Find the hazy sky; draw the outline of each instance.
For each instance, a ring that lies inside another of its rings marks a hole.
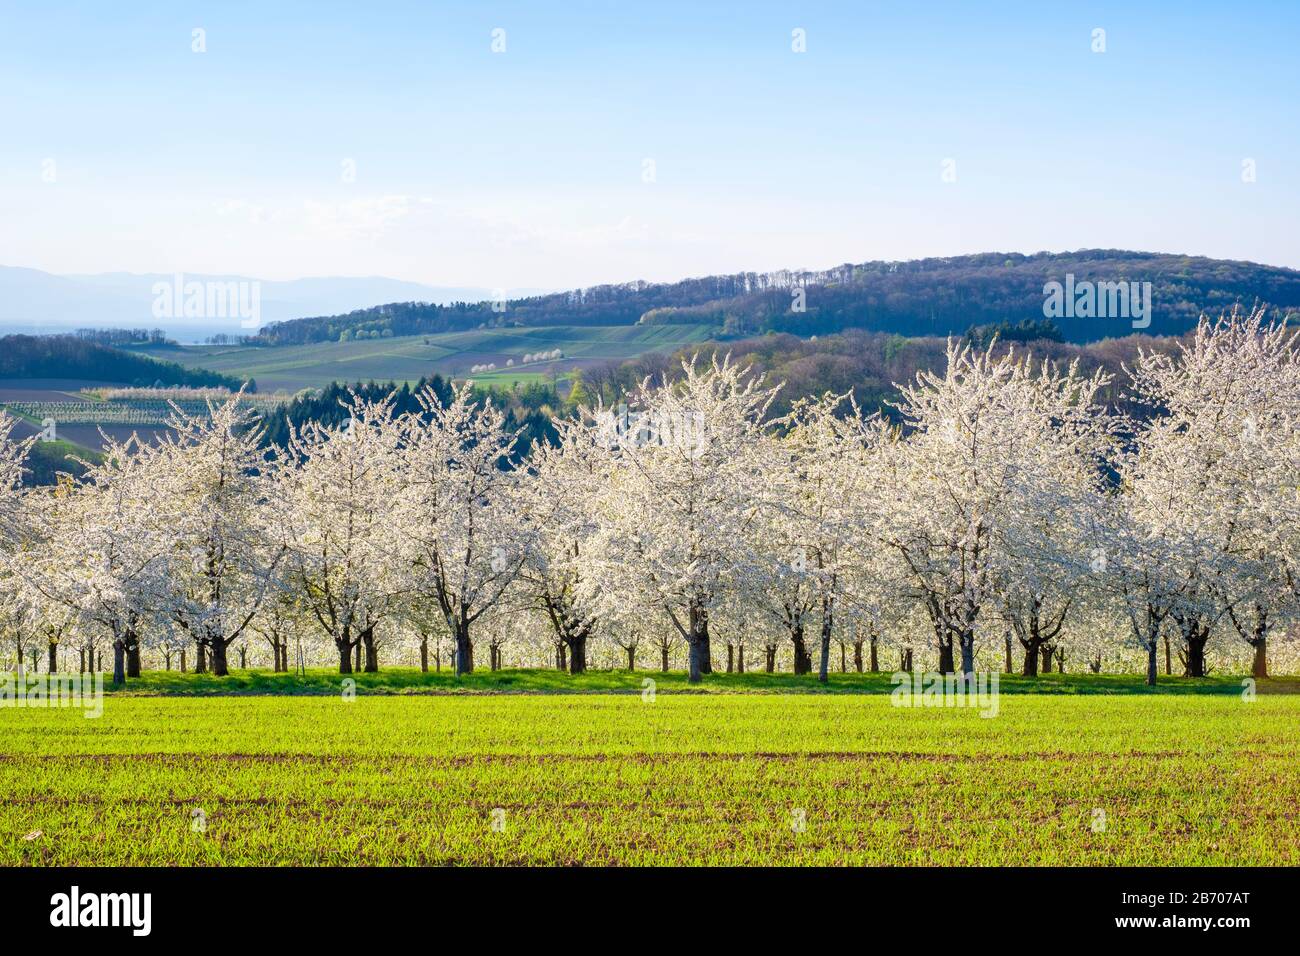
[[[561,288],[607,282],[976,252],[1111,247],[1190,253],[1300,267],[1300,3],[985,3],[563,2],[526,3],[24,2],[0,1],[0,263],[62,272],[229,272],[269,278],[379,274],[442,285]],[[805,30],[806,53],[792,51],[793,30]],[[194,29],[202,27],[207,52],[192,52]],[[1105,29],[1105,53],[1093,52],[1095,28]],[[492,52],[493,30],[504,30],[505,52]],[[1245,160],[1253,161],[1256,182],[1242,182]]]

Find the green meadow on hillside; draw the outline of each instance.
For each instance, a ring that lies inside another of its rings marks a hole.
[[[192,368],[202,368],[256,380],[261,392],[321,387],[335,381],[414,381],[435,373],[460,379],[471,375],[472,366],[494,363],[499,367],[488,376],[495,385],[551,379],[552,374],[563,375],[584,362],[628,359],[649,351],[669,351],[710,338],[717,330],[709,325],[575,326],[484,329],[462,332],[275,347],[203,346],[159,350],[155,353]],[[557,362],[520,364],[525,355],[559,349],[565,357]],[[517,362],[514,369],[504,368],[510,358]]]

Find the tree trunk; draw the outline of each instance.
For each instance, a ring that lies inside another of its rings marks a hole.
[[[634,646],[625,648],[627,656],[627,669],[631,672],[635,670],[635,656],[636,650]]]
[[[811,672],[811,659],[807,652],[804,637],[803,625],[800,623],[791,628],[791,639],[794,650],[794,674],[799,675]]]
[[[1047,674],[1052,673],[1053,652],[1051,648],[1045,646],[1040,648],[1040,652],[1042,673]]]
[[[359,636],[355,643],[354,660],[353,667],[355,672],[362,672],[362,642]]]
[[[169,671],[171,670],[172,652],[168,649],[164,649],[165,666],[165,670]]]
[[[663,673],[667,673],[669,670],[669,649],[666,645],[661,648],[661,669]]]
[[[379,669],[377,648],[375,640],[375,628],[371,626],[364,629],[361,633],[361,645],[364,649],[365,667],[365,673],[377,673]]]
[[[1158,669],[1158,643],[1157,639],[1153,637],[1148,642],[1148,648],[1147,676],[1146,683],[1150,686],[1156,686]]]
[[[709,630],[707,612],[701,609],[697,613],[699,617],[699,625],[693,625],[693,630],[698,629],[698,640],[701,645],[700,664],[700,670],[702,674],[712,674],[711,653],[711,640]]]
[[[126,680],[125,665],[125,644],[120,638],[113,642],[114,657],[113,684],[124,684]]]
[[[879,641],[877,637],[873,635],[870,639],[870,670],[873,674],[879,672],[879,660],[878,656],[879,650]]]
[[[353,663],[352,644],[351,640],[347,638],[336,639],[336,645],[339,655],[339,673],[344,675],[353,673]]]
[[[48,671],[51,675],[57,673],[58,667],[57,654],[58,644],[55,642],[50,642],[48,648]]]
[[[821,629],[821,638],[818,680],[822,683],[828,683],[831,634],[833,625],[832,618],[832,609],[829,602],[824,602]]]
[[[141,674],[141,666],[140,647],[138,637],[133,634],[129,640],[127,648],[127,677],[139,678]]]
[[[225,639],[218,636],[213,636],[210,649],[211,661],[210,659],[211,670],[214,675],[221,677],[228,676],[227,653],[227,645]]]
[[[954,657],[952,639],[950,638],[939,642],[939,661],[938,672],[942,674],[954,673]]]
[[[198,643],[196,653],[196,662],[195,673],[199,674],[203,674],[207,672],[207,662],[206,651],[204,645]]]
[[[420,644],[420,651],[421,673],[428,673],[428,636],[422,634]]]
[[[570,636],[569,673],[573,675],[585,673],[588,634],[585,628]]]
[[[745,648],[744,644],[738,645],[737,658],[737,673],[745,673],[745,663],[744,656]]]
[[[1209,634],[1199,635],[1189,635],[1187,639],[1187,676],[1198,678],[1205,676],[1205,649]]]
[[[86,664],[86,660],[87,656],[85,648],[79,650],[79,672],[83,673],[87,671]]]
[[[863,651],[863,641],[859,639],[854,641],[854,664],[856,673],[862,673],[864,668]]]
[[[734,658],[735,650],[734,645],[727,643],[727,664],[726,673],[734,673]]]
[[[842,642],[840,643],[841,655],[841,673],[847,673],[847,646]]]
[[[961,662],[961,668],[962,674],[969,678],[974,675],[974,659],[973,655],[974,641],[974,634],[972,633],[963,634],[959,639]]]
[[[696,640],[690,640],[688,647],[688,683],[701,683],[702,677],[702,658],[704,651],[704,645],[702,641]]]
[[[1165,666],[1165,670],[1166,676],[1172,676],[1172,670],[1170,646],[1170,642],[1168,636],[1164,636]]]
[[[469,628],[467,623],[458,622],[455,630],[456,652],[456,672],[458,676],[473,673],[472,645],[470,641]]]
[[[1022,674],[1027,677],[1037,677],[1039,672],[1039,664],[1041,649],[1037,640],[1031,639],[1025,647],[1025,653]]]
[[[702,675],[711,673],[707,612],[701,607],[693,604],[689,610],[689,621],[688,642],[689,647],[688,664],[688,683],[701,683]]]
[[[1268,679],[1267,658],[1267,639],[1262,637],[1252,642],[1253,649],[1252,676],[1257,679]]]
[[[243,670],[247,669],[246,658],[247,660],[247,649],[245,646],[241,645],[239,649],[240,663],[240,669]]]
[[[1012,639],[1010,633],[1004,634],[1005,652],[1005,665],[1004,672],[1010,674],[1014,672],[1013,659]]]
[[[180,673],[187,673],[187,653],[185,648],[182,648],[180,652]]]

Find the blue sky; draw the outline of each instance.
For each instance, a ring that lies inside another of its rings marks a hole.
[[[0,261],[57,272],[223,272],[271,278],[379,274],[442,285],[561,288],[607,282],[976,252],[1115,247],[1212,255],[1300,268],[1300,3],[1274,3],[884,3],[558,2],[539,3],[30,3],[0,0]],[[791,50],[794,29],[806,31],[806,53]],[[1092,52],[1095,28],[1105,29],[1105,53]],[[207,52],[192,52],[194,29],[202,28]],[[492,52],[494,29],[505,30],[505,52]],[[1254,162],[1255,182],[1242,182],[1247,160]]]

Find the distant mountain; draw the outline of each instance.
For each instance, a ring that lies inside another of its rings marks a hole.
[[[963,334],[974,327],[1007,326],[1051,320],[1064,340],[1080,343],[1141,332],[1152,335],[1180,334],[1193,327],[1201,312],[1214,315],[1240,304],[1247,309],[1259,300],[1283,315],[1300,310],[1300,271],[1239,261],[1119,250],[1084,250],[1070,253],[986,254],[896,262],[849,264],[826,270],[718,275],[667,283],[632,282],[494,302],[463,301],[450,304],[410,301],[274,324],[260,331],[257,341],[266,345],[298,344],[383,335],[433,334],[481,327],[706,323],[719,326],[733,339],[771,332],[827,334],[853,328],[915,336]],[[1150,313],[1102,317],[1073,298],[1093,284],[1124,282],[1139,294],[1149,282]],[[1044,314],[1048,283],[1059,283],[1069,302],[1057,315]]]
[[[175,284],[176,275],[113,273],[89,275],[57,275],[33,269],[0,266],[0,332],[48,333],[81,328],[159,328],[183,342],[196,342],[215,334],[246,335],[250,332],[237,315],[181,315],[159,318],[154,311],[156,283]],[[182,283],[195,282],[206,284],[257,283],[261,322],[266,323],[328,313],[341,313],[398,300],[416,300],[440,303],[491,298],[492,290],[468,287],[438,287],[381,277],[328,277],[275,281],[239,276],[184,273]]]

